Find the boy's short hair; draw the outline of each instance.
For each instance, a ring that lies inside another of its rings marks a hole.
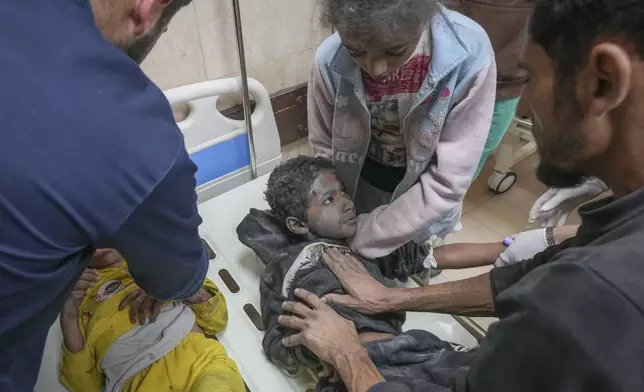
[[[309,194],[311,187],[320,174],[325,171],[333,171],[335,170],[331,161],[326,159],[306,156],[299,156],[283,163],[274,169],[269,178],[265,194],[265,198],[275,215],[281,222],[285,222],[287,217],[294,217],[304,222],[307,222],[307,212],[311,202]]]

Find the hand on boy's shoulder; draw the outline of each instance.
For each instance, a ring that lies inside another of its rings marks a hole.
[[[323,246],[323,251],[328,251],[326,250],[334,249],[338,251],[343,254],[351,254],[355,256],[353,253],[356,253],[348,247],[346,246],[338,245],[329,243],[325,243]]]
[[[386,301],[385,300],[389,294],[387,287],[373,277],[359,258],[350,253],[343,254],[334,249],[330,249],[324,252],[323,258],[324,262],[339,280],[348,295],[329,294],[324,297],[330,303],[345,306],[359,311],[365,314],[380,314],[389,310],[381,307]]]

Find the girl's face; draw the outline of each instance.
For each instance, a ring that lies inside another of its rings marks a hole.
[[[418,33],[411,35],[381,37],[371,40],[367,43],[359,41],[356,36],[347,31],[338,31],[343,44],[349,54],[360,67],[373,78],[379,81],[383,81],[405,65],[407,61],[411,58],[422,35],[424,29],[418,29]]]

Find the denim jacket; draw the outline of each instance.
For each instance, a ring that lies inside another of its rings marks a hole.
[[[460,219],[462,201],[475,173],[490,128],[495,99],[496,69],[492,47],[485,31],[477,24],[461,14],[442,8],[430,21],[432,41],[432,59],[427,76],[407,115],[401,122],[407,150],[407,172],[395,191],[390,204],[378,208],[369,214],[359,215],[358,232],[351,247],[367,258],[377,258],[388,254],[411,240],[450,231]],[[370,141],[370,115],[366,107],[364,88],[360,69],[342,45],[339,36],[335,34],[324,41],[317,52],[309,84],[308,109],[310,142],[315,155],[331,158],[338,172],[351,194],[355,194],[359,177]]]

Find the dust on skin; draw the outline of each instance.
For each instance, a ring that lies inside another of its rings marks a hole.
[[[345,239],[354,236],[357,228],[356,211],[354,203],[350,196],[346,193],[344,185],[338,178],[335,172],[331,171],[327,171],[320,174],[312,185],[310,190],[311,200],[309,209],[307,212],[307,224],[310,230],[321,237],[336,239]]]
[[[320,174],[311,187],[310,193],[311,197],[310,207],[308,211],[308,226],[311,231],[322,237],[337,239],[346,239],[354,236],[357,229],[357,224],[355,204],[351,198],[345,191],[345,187],[334,171],[328,171]],[[361,332],[358,337],[363,344],[370,342],[394,338],[393,334],[376,332]]]
[[[418,26],[418,28],[405,31],[398,31],[394,34],[393,32],[375,37],[365,42],[363,37],[355,36],[349,31],[339,31],[342,43],[356,63],[367,73],[376,80],[380,82],[385,82],[388,78],[399,70],[410,60],[423,33],[423,26]]]

